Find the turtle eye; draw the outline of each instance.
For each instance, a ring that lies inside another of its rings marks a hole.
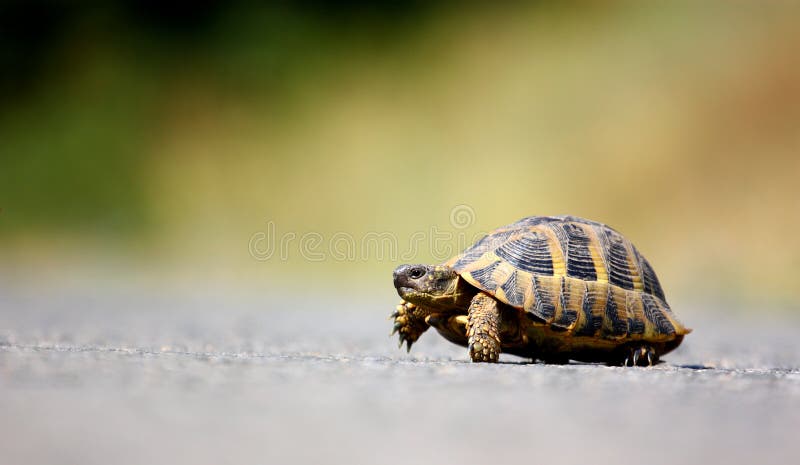
[[[426,271],[424,268],[420,267],[415,267],[410,270],[409,271],[408,276],[412,279],[417,279],[425,275]]]

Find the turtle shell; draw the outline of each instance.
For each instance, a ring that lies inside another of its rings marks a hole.
[[[482,238],[462,253],[446,262],[467,282],[510,306],[523,310],[530,319],[549,325],[552,329],[580,336],[599,336],[614,339],[626,338],[667,341],[690,331],[677,320],[666,301],[661,285],[651,265],[624,236],[604,224],[572,216],[525,217],[512,224],[500,228]]]

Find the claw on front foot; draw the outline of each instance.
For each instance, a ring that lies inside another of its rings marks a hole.
[[[394,319],[394,325],[390,336],[399,333],[399,339],[398,348],[401,348],[404,342],[406,344],[407,352],[410,352],[411,346],[427,328],[424,322],[420,322],[417,318],[414,318],[412,314],[417,305],[408,302],[402,301],[397,306],[395,311],[390,315],[390,319]]]
[[[472,362],[486,362],[493,363],[499,361],[500,347],[500,341],[492,336],[484,334],[473,334],[469,339],[469,343],[468,345]]]

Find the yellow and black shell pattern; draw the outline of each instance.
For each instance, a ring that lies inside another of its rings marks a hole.
[[[447,262],[464,280],[502,302],[525,311],[531,320],[571,335],[621,340],[669,341],[692,331],[680,323],[667,304],[661,285],[652,267],[629,240],[613,229],[600,223],[572,216],[527,217],[496,230],[478,241],[464,252]]]

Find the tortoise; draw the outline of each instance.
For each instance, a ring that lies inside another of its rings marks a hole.
[[[472,362],[497,362],[501,352],[550,363],[567,363],[571,360],[626,366],[650,366],[659,362],[660,357],[676,348],[690,331],[672,313],[653,268],[628,239],[607,225],[574,216],[531,216],[495,230],[482,238],[462,253],[439,265],[400,265],[393,273],[394,285],[402,300],[392,315],[395,333],[399,331],[400,347],[405,341],[408,350],[428,328],[433,327],[447,340],[468,348]]]

